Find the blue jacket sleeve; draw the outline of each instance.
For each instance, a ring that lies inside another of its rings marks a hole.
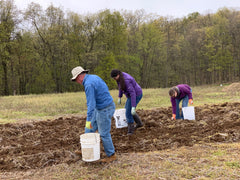
[[[93,88],[90,84],[90,86],[86,86],[85,88],[85,92],[87,101],[87,121],[91,121],[92,117],[93,119],[93,114],[96,107],[96,101],[94,87]]]

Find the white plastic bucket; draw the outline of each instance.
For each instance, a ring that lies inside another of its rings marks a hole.
[[[195,120],[195,114],[194,107],[192,106],[188,106],[190,107],[186,107],[182,108],[183,112],[183,115],[184,119],[191,120]]]
[[[80,139],[82,154],[82,160],[88,162],[96,161],[100,159],[100,134],[98,133],[88,133],[80,135]]]
[[[116,128],[121,128],[126,127],[128,126],[125,113],[126,111],[126,110],[124,107],[123,109],[119,109],[115,110],[113,117],[114,117],[115,121]]]

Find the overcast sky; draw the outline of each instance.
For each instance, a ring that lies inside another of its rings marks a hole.
[[[23,10],[32,2],[38,3],[45,9],[52,4],[57,7],[61,7],[65,11],[69,10],[78,13],[78,14],[95,13],[101,10],[107,9],[116,10],[129,10],[136,11],[134,10],[144,9],[148,13],[154,13],[163,16],[171,16],[175,18],[180,18],[186,16],[191,13],[195,12],[199,12],[201,14],[211,13],[215,13],[219,8],[227,7],[228,8],[234,8],[240,11],[240,0],[14,0],[15,3],[19,9]]]

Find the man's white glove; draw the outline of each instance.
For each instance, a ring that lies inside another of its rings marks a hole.
[[[120,105],[121,103],[121,98],[118,98],[118,100],[117,104]]]
[[[136,113],[136,108],[134,107],[132,107],[131,112],[132,115],[135,115]]]

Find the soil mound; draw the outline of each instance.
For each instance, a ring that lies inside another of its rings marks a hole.
[[[223,88],[222,90],[223,92],[232,93],[240,92],[240,83],[234,83],[230,84],[230,85]]]
[[[149,110],[139,110],[137,111],[145,126],[139,129],[131,136],[127,136],[127,128],[116,129],[113,119],[111,134],[117,154],[132,152],[146,152],[166,149],[169,148],[177,148],[181,146],[191,146],[197,143],[208,142],[240,142],[240,102],[227,103],[195,107],[196,120],[192,121],[186,120],[170,120],[171,114],[171,108],[160,108]],[[75,155],[75,151],[80,149],[79,135],[84,133],[84,129],[86,117],[76,117],[61,118],[50,120],[21,124],[8,124],[0,125],[0,167],[1,171],[9,171],[31,169],[41,168],[61,163],[71,163],[80,160],[79,156]],[[101,143],[101,157],[105,156]]]

